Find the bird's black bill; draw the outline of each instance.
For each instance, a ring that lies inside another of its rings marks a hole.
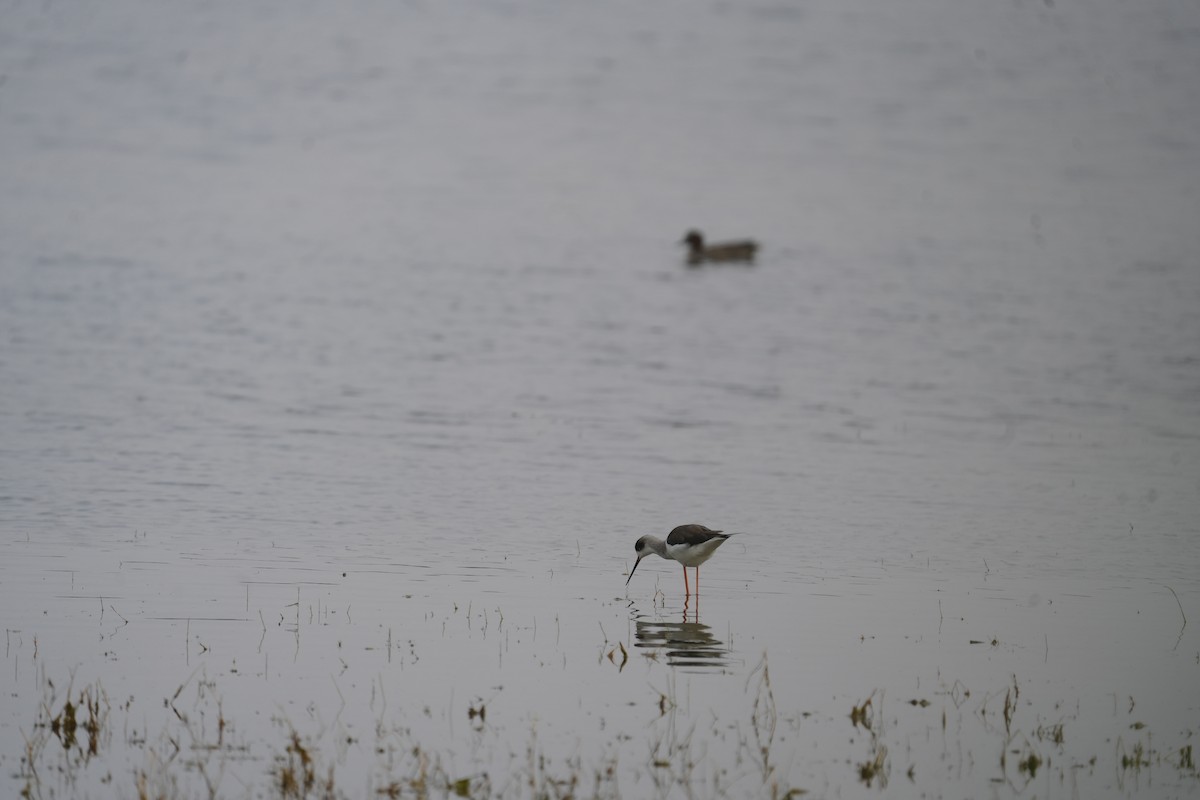
[[[641,558],[639,557],[635,563],[634,567],[631,571],[628,579],[627,580],[627,587],[632,577],[632,576],[636,570],[637,566],[640,564]]]

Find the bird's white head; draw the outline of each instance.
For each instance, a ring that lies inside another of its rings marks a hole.
[[[628,585],[638,565],[642,559],[654,552],[659,552],[655,545],[662,546],[662,542],[651,536],[643,536],[635,542],[635,550],[637,557],[634,568],[631,569],[627,584]]]

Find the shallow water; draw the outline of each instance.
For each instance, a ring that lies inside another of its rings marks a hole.
[[[760,4],[550,5],[210,4],[169,11],[156,4],[13,6],[0,15],[0,423],[0,590],[7,669],[0,671],[0,761],[11,788],[65,795],[282,796],[305,755],[339,793],[760,797],[802,788],[815,796],[1187,796],[1200,790],[1192,758],[1200,667],[1200,202],[1196,197],[1200,15],[1190,3],[946,3]],[[684,599],[678,565],[650,558],[625,588],[635,539],[691,521],[738,533],[704,568],[701,597]],[[689,227],[763,242],[756,266],[686,270],[675,239]],[[96,746],[63,740],[65,704],[96,699]]]

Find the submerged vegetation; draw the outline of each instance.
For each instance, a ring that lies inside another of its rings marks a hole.
[[[676,680],[653,692],[660,725],[654,725],[643,758],[633,761],[619,748],[625,733],[564,758],[544,747],[535,723],[520,741],[488,723],[487,701],[477,698],[467,704],[462,753],[423,744],[411,728],[391,722],[381,710],[367,742],[331,724],[300,725],[281,714],[271,716],[267,736],[247,737],[248,721],[228,716],[217,686],[199,667],[162,706],[160,733],[153,735],[134,697],[114,704],[99,681],[62,690],[47,677],[31,729],[24,732],[25,749],[18,776],[23,798],[73,797],[107,791],[144,800],[249,796],[298,800],[310,798],[603,798],[656,796],[795,798],[852,780],[884,796],[892,780],[919,786],[921,774],[979,769],[1018,796],[1034,783],[1067,794],[1081,779],[1110,768],[1121,791],[1135,790],[1151,776],[1194,792],[1200,783],[1189,741],[1159,747],[1144,722],[1124,723],[1110,753],[1077,754],[1066,751],[1073,716],[1022,723],[1030,712],[1017,681],[974,702],[960,680],[940,687],[931,695],[888,703],[884,689],[875,689],[849,704],[847,715],[779,710],[765,655],[746,681],[747,716],[739,720],[712,720],[713,729],[729,728],[728,753],[715,754],[694,725],[680,726]],[[848,738],[844,754],[804,765],[796,746],[799,732],[826,725]],[[970,719],[979,722],[999,744],[992,768],[978,752],[963,755],[957,731]],[[942,737],[942,756],[925,764],[913,755],[912,738]],[[504,768],[471,756],[489,749],[508,753]],[[798,776],[809,776],[809,786],[794,785]]]
[[[12,788],[25,798],[134,797],[144,800],[245,797],[297,800],[348,798],[688,798],[910,795],[1081,796],[1200,791],[1189,721],[1163,722],[1161,703],[1140,704],[1127,694],[1054,697],[1043,678],[933,674],[858,691],[824,696],[827,677],[808,676],[793,663],[742,662],[730,642],[699,622],[633,618],[622,640],[600,628],[590,667],[567,669],[565,654],[580,649],[558,645],[565,629],[543,623],[541,637],[554,641],[553,658],[538,650],[537,620],[522,626],[499,610],[468,603],[426,623],[444,637],[448,625],[461,625],[472,647],[447,652],[473,654],[496,648],[498,661],[529,658],[511,671],[483,666],[467,681],[456,668],[448,697],[433,698],[430,663],[418,638],[396,637],[389,623],[371,627],[353,649],[345,645],[350,613],[322,604],[304,616],[299,595],[282,611],[258,615],[261,668],[247,668],[247,650],[229,651],[184,622],[185,674],[173,679],[142,670],[136,689],[108,672],[56,672],[34,636],[26,692],[11,694],[18,710],[20,752],[0,752]],[[278,658],[262,646],[272,631],[293,658],[286,670],[268,668]],[[300,660],[302,635],[318,641],[317,659]],[[546,711],[566,700],[577,705],[578,713]],[[445,656],[437,670],[473,666]],[[604,687],[580,686],[579,675],[608,682]],[[17,654],[26,641],[14,633],[9,644]],[[503,674],[505,686],[486,683]]]

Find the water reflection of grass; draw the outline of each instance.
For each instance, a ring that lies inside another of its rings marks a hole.
[[[248,796],[291,799],[372,796],[387,798],[561,798],[647,796],[794,798],[836,785],[793,786],[794,736],[801,729],[827,725],[850,737],[844,751],[824,763],[846,771],[840,779],[884,796],[896,780],[922,790],[920,779],[952,766],[947,754],[917,757],[905,743],[915,736],[923,740],[940,727],[943,740],[956,737],[946,718],[978,719],[999,748],[988,766],[989,739],[972,739],[964,761],[993,775],[990,782],[1020,796],[1035,785],[1076,786],[1076,772],[1095,774],[1097,762],[1111,762],[1120,791],[1134,791],[1169,769],[1179,786],[1195,792],[1200,783],[1189,742],[1157,747],[1148,724],[1123,722],[1111,751],[1080,756],[1064,750],[1076,717],[1024,719],[1032,713],[1016,679],[967,706],[971,693],[957,680],[926,696],[888,702],[885,690],[876,688],[850,703],[845,716],[814,717],[813,712],[791,713],[778,709],[766,656],[747,677],[745,718],[710,722],[736,732],[730,743],[737,769],[713,768],[700,721],[677,731],[673,718],[681,708],[673,679],[661,691],[658,712],[672,723],[653,729],[647,748],[633,761],[621,745],[629,735],[615,732],[613,741],[595,743],[591,752],[551,758],[541,743],[536,722],[520,737],[488,724],[488,700],[478,698],[467,704],[466,714],[472,742],[468,749],[491,748],[508,752],[509,764],[488,766],[466,754],[430,746],[380,712],[366,742],[334,726],[319,725],[312,731],[277,713],[260,739],[248,740],[241,727],[262,729],[229,713],[214,682],[199,668],[164,702],[160,733],[150,736],[146,719],[135,720],[134,697],[114,705],[99,680],[78,687],[72,679],[64,690],[46,678],[34,723],[26,733],[20,778],[24,798],[75,797],[107,791],[152,800],[204,797]],[[346,759],[351,749],[369,754],[366,776]],[[964,743],[956,742],[962,762]]]

